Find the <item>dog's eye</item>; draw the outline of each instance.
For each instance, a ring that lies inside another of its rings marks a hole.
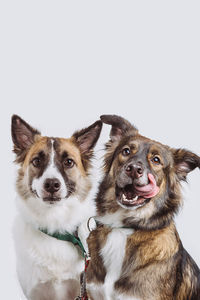
[[[34,158],[32,161],[33,166],[37,168],[40,167],[41,161],[39,158]]]
[[[130,154],[130,149],[128,148],[124,148],[122,151],[122,155],[125,156],[131,155]]]
[[[160,164],[160,158],[158,156],[154,156],[152,160],[154,164],[158,164],[156,165]]]
[[[74,161],[72,159],[68,158],[66,159],[65,159],[63,163],[65,167],[70,168],[72,168],[74,165]]]

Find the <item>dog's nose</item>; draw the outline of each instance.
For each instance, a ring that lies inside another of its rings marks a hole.
[[[59,190],[61,186],[61,185],[60,181],[56,178],[50,178],[46,179],[44,183],[44,187],[45,191],[46,191],[53,194],[55,192],[59,191]]]
[[[136,163],[132,164],[134,163],[128,165],[128,167],[127,165],[125,169],[126,173],[129,177],[135,178],[139,178],[143,176],[144,170],[143,166],[142,165],[138,163]]]

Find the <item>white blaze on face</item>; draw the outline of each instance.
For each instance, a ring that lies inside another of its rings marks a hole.
[[[59,197],[60,199],[64,198],[67,196],[68,192],[65,182],[62,175],[55,164],[54,158],[55,156],[55,151],[53,145],[54,141],[52,139],[51,141],[52,145],[51,150],[49,162],[45,171],[43,172],[42,176],[38,178],[34,178],[32,182],[32,190],[37,193],[37,196],[41,198],[43,198],[43,194],[45,193],[44,184],[47,178],[48,179],[58,179],[60,182],[60,186],[61,184],[59,191],[55,194],[60,196]]]

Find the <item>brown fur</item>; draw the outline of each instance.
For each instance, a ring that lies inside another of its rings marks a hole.
[[[52,140],[54,141],[54,146],[56,153],[56,158],[57,166],[65,179],[66,183],[71,191],[75,191],[75,182],[78,189],[79,176],[81,175],[85,179],[89,174],[89,170],[91,166],[91,160],[93,156],[93,149],[99,137],[103,123],[99,120],[87,128],[75,132],[71,138],[54,138],[41,136],[40,132],[32,127],[18,116],[13,114],[12,121],[12,136],[14,144],[13,150],[16,154],[16,162],[20,164],[20,168],[18,172],[17,185],[16,183],[17,189],[22,198],[26,199],[31,196],[33,192],[31,188],[32,179],[35,177],[40,177],[49,163],[49,153],[51,152]],[[75,162],[75,166],[72,168],[63,168],[63,161],[66,156]],[[91,188],[91,185],[88,180],[82,188],[81,186],[82,200]],[[40,157],[42,162],[41,167],[37,168],[32,164],[33,159]],[[27,171],[29,174],[29,185],[24,184],[25,174]]]
[[[126,254],[123,265],[122,273],[121,277],[123,278],[116,282],[115,286],[121,292],[134,291],[141,298],[141,290],[143,299],[160,299],[172,299],[172,292],[166,292],[164,282],[168,284],[171,282],[174,286],[174,280],[171,274],[176,272],[173,270],[173,262],[170,258],[174,257],[178,250],[178,245],[179,239],[173,224],[168,227],[160,230],[143,232],[137,231],[127,239],[127,243]],[[158,289],[158,280],[160,281],[159,290]],[[154,282],[154,278],[157,278],[157,282]],[[166,276],[165,272],[171,275]],[[165,264],[167,260],[169,264]],[[155,289],[152,288],[154,285]],[[161,298],[160,293],[163,297]],[[164,288],[162,289],[162,284]]]
[[[74,143],[74,139],[72,138],[68,139],[59,139],[60,145],[60,150],[59,148],[60,153],[64,152],[65,150],[69,155],[69,157],[76,161],[78,167],[81,172],[82,176],[87,176],[86,171],[87,173],[87,169],[84,168],[84,164],[83,164],[80,151],[76,144]]]
[[[22,163],[22,168],[25,170],[28,166],[33,158],[38,155],[39,152],[41,151],[48,152],[49,149],[48,144],[48,138],[46,137],[37,136],[34,143],[27,152],[26,156],[23,162]]]
[[[36,300],[34,299],[41,300],[54,300],[59,298],[59,300],[74,299],[78,294],[80,289],[79,285],[77,281],[72,279],[71,279],[58,283],[55,282],[55,287],[57,284],[57,289],[62,288],[64,291],[60,297],[56,294],[55,290],[56,289],[52,287],[52,282],[47,282],[38,284],[32,292],[30,296],[30,300]]]
[[[90,282],[94,282],[98,283],[99,282],[103,282],[106,274],[106,271],[104,267],[102,259],[99,255],[99,253],[100,249],[104,246],[107,236],[111,230],[112,229],[104,227],[100,227],[91,233],[88,239],[90,246],[90,253],[93,264],[89,264],[89,271],[87,274],[87,281]]]
[[[17,257],[17,271],[20,283],[27,299],[34,300],[57,300],[74,299],[80,292],[80,285],[79,278],[84,262],[83,254],[80,247],[73,241],[58,236],[58,234],[68,236],[67,232],[78,239],[78,234],[83,237],[83,245],[87,232],[84,232],[84,222],[93,214],[94,208],[87,196],[91,186],[91,179],[89,175],[93,150],[101,131],[102,123],[100,120],[96,122],[87,128],[77,131],[69,138],[58,138],[41,136],[39,132],[33,128],[18,116],[14,115],[11,124],[14,151],[16,155],[16,161],[19,165],[18,177],[16,182],[18,194],[19,213],[15,225],[15,242]]]
[[[38,156],[41,151],[46,155],[46,160],[48,160],[48,152],[50,151],[51,143],[50,138],[46,137],[38,137],[37,140],[30,148],[27,152],[24,162],[22,162],[22,167],[19,169],[17,183],[17,189],[22,198],[26,199],[30,196],[31,192],[28,186],[24,185],[23,182],[24,176],[27,169],[29,173],[29,185],[31,185],[32,179],[36,176],[40,176],[41,172],[41,169],[35,168],[31,163],[34,158]],[[64,152],[68,153],[68,156],[73,159],[76,163],[76,167],[66,170],[68,181],[76,181],[78,186],[78,179],[81,173],[81,177],[86,177],[88,170],[85,169],[82,162],[80,152],[76,145],[73,143],[72,138],[69,139],[59,138],[54,139],[59,146],[57,150],[58,158],[57,157],[58,163],[62,160],[62,153]],[[88,181],[88,184],[84,186],[84,194],[88,193],[91,186]],[[45,165],[49,162],[47,161],[46,164]]]
[[[185,180],[188,173],[196,167],[200,167],[200,157],[189,151],[182,149],[173,149],[160,143],[142,136],[138,132],[129,122],[117,116],[111,116],[102,116],[102,120],[106,123],[112,125],[110,136],[110,140],[106,145],[106,152],[104,162],[104,177],[99,187],[99,191],[96,198],[96,202],[99,219],[111,216],[118,211],[122,226],[129,227],[134,229],[134,233],[127,238],[126,247],[126,252],[122,266],[121,273],[118,279],[114,284],[117,293],[129,296],[135,297],[141,300],[196,300],[200,299],[200,271],[195,263],[183,247],[173,221],[175,215],[182,204],[181,189],[181,180]],[[136,160],[135,156],[147,168],[150,173],[154,175],[157,185],[160,189],[158,194],[147,201],[144,205],[133,210],[121,207],[117,201],[116,186],[119,182],[128,180],[124,170],[131,161]],[[90,236],[88,240],[89,247],[91,254],[91,261],[87,275],[89,283],[102,283],[102,279],[104,280],[107,271],[102,264],[102,258],[100,252],[106,242],[105,228],[108,228],[105,224],[100,226]],[[131,150],[128,156],[122,155],[122,150],[127,147]],[[152,161],[155,155],[160,159],[158,165]],[[116,226],[111,224],[109,226],[109,231]],[[104,272],[98,270],[97,266],[101,266],[100,270],[104,269]],[[110,222],[114,222],[111,217]]]

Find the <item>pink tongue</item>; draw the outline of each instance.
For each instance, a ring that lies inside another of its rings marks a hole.
[[[135,187],[136,193],[139,196],[141,196],[145,198],[151,198],[158,194],[159,190],[159,188],[156,184],[156,182],[154,176],[150,173],[149,172],[148,177],[150,183],[144,186],[139,186]]]

